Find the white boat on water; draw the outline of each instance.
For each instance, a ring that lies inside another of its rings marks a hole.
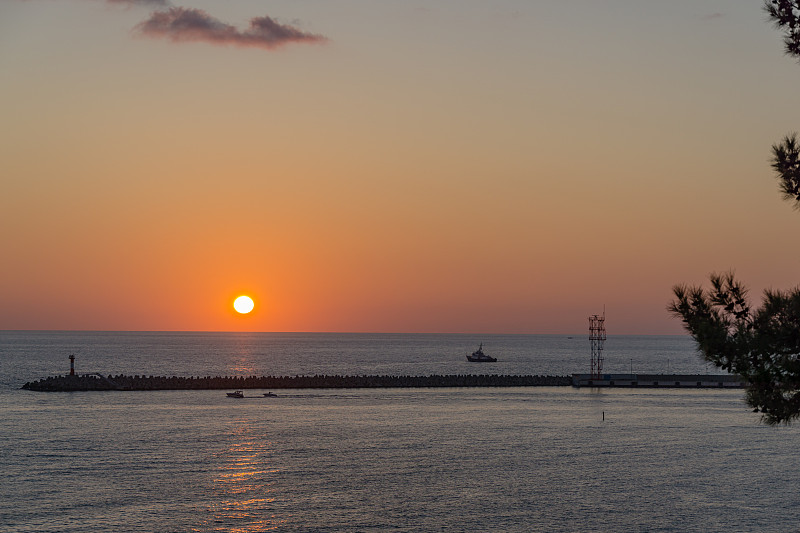
[[[239,390],[236,391],[227,393],[226,392],[227,397],[234,398],[243,398],[244,396],[243,391]]]
[[[467,360],[471,362],[496,362],[497,359],[488,355],[484,354],[482,350],[482,342],[477,350],[470,355],[466,356]]]

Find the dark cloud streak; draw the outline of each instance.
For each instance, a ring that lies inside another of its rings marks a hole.
[[[143,36],[169,39],[174,42],[190,41],[244,47],[254,47],[266,49],[274,49],[290,43],[306,42],[311,43],[321,43],[329,40],[324,36],[305,32],[291,25],[282,24],[267,16],[251,18],[247,29],[242,30],[213,17],[206,12],[197,8],[174,7],[171,0],[99,0],[108,4],[129,7],[138,6],[155,9],[146,20],[135,26],[133,32]]]
[[[207,42],[215,44],[272,49],[293,42],[323,42],[328,40],[323,36],[306,33],[292,26],[280,24],[268,16],[252,18],[247,30],[240,30],[211,16],[202,10],[192,8],[174,7],[167,10],[153,12],[149,18],[136,26],[134,30],[138,34],[151,37],[164,37],[176,42],[189,41]]]

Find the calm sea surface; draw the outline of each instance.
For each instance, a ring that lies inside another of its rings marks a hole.
[[[799,531],[800,499],[797,482],[800,471],[800,433],[796,427],[765,427],[743,404],[741,390],[603,390],[580,388],[301,390],[278,391],[278,398],[263,398],[260,391],[247,391],[244,399],[227,399],[222,391],[36,393],[18,390],[23,383],[69,370],[68,354],[76,354],[76,371],[154,375],[441,374],[477,373],[562,375],[589,370],[589,346],[586,337],[433,335],[0,332],[0,532],[150,531],[155,532],[268,531]],[[687,337],[611,336],[606,343],[606,372],[706,373]],[[479,344],[499,362],[475,367],[463,358]]]

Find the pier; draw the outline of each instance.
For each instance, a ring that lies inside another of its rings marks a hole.
[[[734,375],[693,375],[671,374],[603,374],[599,375],[585,374],[572,374],[572,384],[576,387],[603,387],[656,388],[746,388],[749,384],[744,378]]]

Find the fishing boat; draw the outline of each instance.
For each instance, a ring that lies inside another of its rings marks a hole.
[[[471,362],[496,362],[497,359],[488,355],[484,354],[482,350],[482,343],[481,343],[478,350],[469,355],[466,356],[467,360]]]
[[[267,392],[262,395],[265,397],[277,397],[277,394],[276,394],[272,392]]]
[[[234,398],[243,398],[244,396],[243,391],[239,390],[236,391],[227,393],[226,392],[227,397]]]

